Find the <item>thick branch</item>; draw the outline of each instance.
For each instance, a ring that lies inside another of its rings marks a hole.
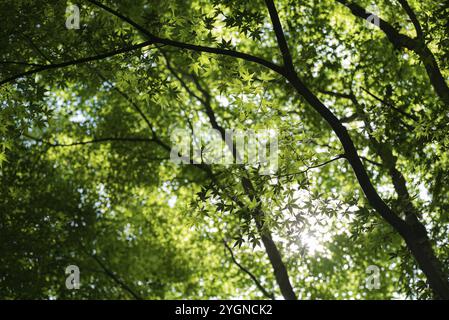
[[[296,75],[289,76],[289,81],[298,92],[327,122],[333,130],[339,139],[344,149],[346,158],[351,165],[361,187],[370,203],[382,217],[402,235],[407,233],[405,222],[398,217],[386,204],[381,198],[374,187],[359,156],[351,138],[347,130],[333,113],[312,93]]]
[[[285,76],[296,90],[322,117],[328,123],[339,139],[345,151],[345,156],[351,165],[361,187],[370,203],[382,217],[402,235],[407,233],[405,222],[396,215],[386,204],[381,198],[374,187],[359,156],[351,138],[347,130],[338,119],[308,88],[300,79],[292,68],[286,71]],[[277,35],[278,41],[281,39],[280,48],[284,48],[284,50],[289,50],[285,43],[282,45],[283,37]],[[361,7],[355,6],[356,10],[360,9],[363,15],[367,15]],[[276,28],[279,33],[283,29]],[[345,2],[344,0],[339,0]]]
[[[406,48],[415,52],[419,57],[425,68],[431,83],[436,93],[445,104],[449,106],[449,88],[444,77],[443,76],[439,67],[436,59],[432,52],[426,45],[423,40],[423,37],[419,37],[414,39],[400,33],[390,24],[379,17],[379,27],[386,35],[390,41],[397,49]],[[363,8],[358,5],[345,0],[336,0],[351,10],[351,11],[355,16],[365,20],[373,14],[366,12]],[[414,24],[418,25],[417,31],[420,30],[419,23],[415,16],[413,19],[414,13],[409,6],[410,10],[406,10],[408,14],[411,14],[410,19],[415,20]]]
[[[396,48],[405,47],[412,50],[415,45],[414,40],[407,36],[400,33],[390,24],[386,21],[379,17],[379,27],[386,35]],[[367,11],[360,6],[356,4],[346,0],[335,0],[350,9],[353,14],[354,15],[362,19],[366,20],[374,14]],[[371,22],[374,23],[374,21]]]
[[[404,239],[420,267],[426,275],[431,286],[438,298],[448,299],[449,295],[447,276],[443,273],[440,262],[435,255],[424,225],[418,219],[419,212],[414,205],[408,190],[405,178],[401,172],[397,169],[397,159],[394,155],[391,146],[384,142],[379,142],[376,138],[372,136],[372,129],[370,123],[366,120],[367,116],[363,116],[364,121],[368,131],[370,141],[376,153],[382,160],[382,166],[387,169],[398,197],[399,203],[401,208],[404,213],[406,223],[411,232],[410,236]],[[358,103],[357,104],[360,114],[365,112]]]
[[[292,59],[285,36],[282,26],[280,22],[278,14],[275,6],[273,0],[265,0],[273,26],[274,31],[276,36],[280,51],[281,51],[285,67],[289,70],[294,70],[294,67]]]
[[[147,37],[151,42],[163,44],[174,47],[199,52],[204,52],[216,54],[233,57],[260,64],[278,73],[282,73],[282,68],[279,66],[265,59],[241,52],[227,49],[216,48],[185,43],[174,40],[162,38],[153,34],[149,31],[131,19],[123,15],[117,11],[95,0],[87,0],[97,6],[112,14],[118,18],[126,22],[134,27]]]
[[[64,62],[55,64],[50,64],[23,72],[2,80],[0,82],[0,86],[13,81],[19,78],[37,73],[48,70],[63,68],[69,66],[81,64],[93,61],[101,60],[105,58],[124,53],[148,46],[157,43],[171,46],[183,49],[199,52],[204,52],[239,58],[250,62],[254,62],[264,66],[280,74],[283,74],[283,68],[265,59],[248,54],[236,51],[225,49],[209,47],[181,42],[169,39],[162,38],[154,35],[130,19],[122,15],[116,11],[98,2],[99,1],[88,0],[88,1],[109,12],[119,18],[135,27],[150,39],[149,40],[139,44],[112,51],[98,55]]]
[[[413,24],[415,28],[417,35],[418,38],[423,38],[423,33],[421,25],[414,11],[413,10],[410,6],[407,0],[398,0],[398,1],[406,12]]]

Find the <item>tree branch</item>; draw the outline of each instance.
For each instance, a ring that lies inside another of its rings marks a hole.
[[[345,158],[345,156],[346,155],[342,154],[331,159],[319,164],[311,166],[307,166],[307,169],[305,170],[291,173],[279,175],[276,177],[283,177],[301,174],[307,173],[309,170],[322,167],[330,163],[340,159]]]
[[[417,117],[406,112],[380,98],[363,88],[362,89],[375,99],[390,107],[395,111],[404,116],[412,120],[416,121],[420,120]],[[352,92],[349,94],[342,93],[331,91],[324,90],[320,90],[321,93],[332,96],[340,98],[349,100],[356,106],[360,105],[356,97]],[[346,118],[339,119],[341,123],[346,123],[350,122],[359,117],[359,115],[357,112]],[[400,123],[409,130],[413,130],[414,127],[406,123],[401,119],[399,119]]]
[[[131,19],[123,15],[117,11],[95,0],[86,0],[89,2],[99,7],[131,25],[146,36],[151,42],[163,44],[174,47],[199,52],[204,52],[239,58],[250,62],[254,62],[264,66],[278,73],[282,74],[283,70],[281,67],[265,59],[241,52],[227,49],[224,49],[186,43],[160,37],[155,35]]]
[[[390,208],[382,199],[373,185],[369,176],[360,158],[353,142],[346,128],[334,114],[331,110],[329,110],[307,86],[303,82],[294,71],[292,66],[289,71],[287,69],[284,75],[296,90],[321,116],[329,125],[337,136],[344,149],[345,157],[349,162],[364,193],[372,207],[376,210],[381,217],[386,221],[408,242],[411,238],[411,231],[403,220],[394,212]],[[382,23],[380,28],[384,28],[387,32],[396,32],[388,24]],[[280,48],[285,48],[286,44],[282,44],[284,41],[282,35],[277,36]],[[367,14],[360,7],[356,6],[355,8],[363,16]],[[283,30],[275,27],[279,33]],[[341,2],[345,0],[336,0]]]
[[[109,142],[117,141],[132,142],[157,142],[153,139],[138,137],[112,137],[98,138],[85,141],[80,141],[66,144],[60,143],[54,143],[47,141],[44,140],[40,138],[34,137],[28,134],[24,133],[22,135],[30,139],[44,143],[51,146],[52,147],[66,147],[84,145],[96,143]]]
[[[19,61],[0,61],[0,64],[5,64],[20,65],[29,66],[38,67],[42,67],[47,66],[43,64],[31,63]]]
[[[136,292],[132,289],[117,275],[106,266],[96,254],[91,254],[90,256],[92,257],[103,270],[106,275],[108,276],[115,282],[123,289],[133,296],[135,299],[140,300],[144,300],[144,298],[142,297]]]
[[[283,57],[284,65],[287,70],[294,70],[294,67],[292,59],[285,36],[282,26],[280,22],[278,14],[275,6],[273,0],[265,0],[266,6],[267,6],[272,23],[275,34],[277,39],[278,45]]]
[[[415,13],[411,7],[410,6],[407,0],[398,0],[398,1],[406,12],[413,24],[415,28],[417,35],[418,38],[422,38],[424,37],[421,25]]]
[[[385,33],[387,37],[396,49],[406,48],[415,52],[419,57],[425,68],[431,83],[436,93],[445,104],[449,106],[449,88],[444,77],[443,76],[439,67],[436,59],[432,52],[426,45],[423,40],[423,37],[419,37],[415,39],[410,38],[410,37],[400,33],[390,24],[379,17],[379,28]],[[355,16],[365,20],[373,14],[366,12],[363,8],[358,5],[345,0],[335,0],[350,9]],[[416,17],[412,19],[414,14],[410,7],[410,17],[413,21]],[[418,26],[417,32],[422,29]],[[414,23],[419,23],[417,19]]]
[[[107,79],[101,73],[97,71],[98,76],[104,81],[110,85],[115,91],[130,103],[144,121],[150,130],[152,134],[153,140],[157,139],[154,127],[148,118],[139,106],[139,105],[132,100],[127,93],[126,93],[121,90]]]
[[[26,71],[7,78],[0,81],[0,86],[7,83],[11,82],[21,77],[52,69],[56,69],[63,68],[68,66],[77,65],[89,62],[100,60],[120,54],[136,50],[153,44],[153,41],[146,41],[139,44],[134,45],[111,51],[97,55],[73,60],[60,63],[44,65],[44,66]]]
[[[174,69],[171,64],[169,58],[166,53],[162,50],[160,50],[165,59],[167,68],[174,77],[178,80],[181,85],[186,91],[187,93],[199,101],[201,104],[206,105],[207,101],[193,92],[184,80]]]
[[[45,60],[49,63],[51,64],[52,62],[50,58],[34,43],[30,37],[24,34],[23,33],[23,38],[31,45],[34,50],[35,51]]]
[[[407,36],[400,33],[390,24],[386,21],[379,17],[379,27],[386,35],[396,48],[406,47],[407,48],[413,50],[415,44],[414,40]],[[362,19],[366,20],[374,14],[367,11],[359,5],[350,2],[346,0],[335,0],[345,6],[356,16]]]
[[[375,161],[363,156],[360,157],[360,158],[365,161],[373,165],[380,167],[384,167],[384,165],[383,164],[376,161]]]
[[[223,240],[223,243],[225,247],[229,252],[231,256],[232,261],[244,272],[250,276],[250,277],[259,289],[263,294],[266,297],[270,299],[275,300],[274,294],[273,293],[269,293],[262,285],[256,277],[247,269],[239,263],[236,259],[232,250],[229,246],[225,240]]]
[[[416,116],[408,113],[395,106],[391,103],[388,102],[372,93],[368,90],[362,87],[361,89],[367,93],[373,98],[387,106],[392,108],[395,111],[406,117],[406,118],[410,119],[414,121],[419,121],[419,118]]]
[[[285,299],[296,300],[296,295],[293,290],[288,274],[287,269],[283,261],[279,250],[272,238],[269,230],[263,230],[263,222],[261,222],[265,214],[260,208],[256,210],[252,210],[252,217],[256,224],[269,259],[274,271],[276,280]],[[223,140],[225,142],[232,153],[234,159],[240,159],[240,156],[233,145],[232,139],[226,139],[226,130],[218,124],[212,105],[209,92],[201,86],[200,81],[192,75],[192,77],[198,89],[205,96],[204,98],[194,95],[203,105],[212,127],[220,132]],[[251,199],[256,199],[260,204],[260,199],[258,198],[251,180],[247,177],[248,173],[244,170],[246,176],[242,176],[241,183],[245,192]],[[175,71],[171,66],[167,57],[165,56],[168,68],[181,83],[188,93],[192,92],[182,78]],[[233,197],[230,198],[243,208],[246,208],[242,203]]]

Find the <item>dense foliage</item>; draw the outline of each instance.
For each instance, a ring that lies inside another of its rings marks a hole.
[[[449,2],[442,0],[379,0],[374,4],[367,0],[235,0],[69,1],[5,0],[0,2],[0,97],[0,297],[6,299],[28,298],[35,299],[180,299],[238,298],[337,299],[449,298],[449,88]],[[175,128],[191,132],[197,126],[216,129],[223,144],[226,130],[275,130],[279,144],[278,169],[266,175],[259,166],[248,164],[225,165],[203,162],[176,164],[170,158]],[[81,289],[66,289],[67,265],[79,266]],[[367,288],[368,266],[379,268],[379,286]],[[80,28],[68,28],[76,11],[79,7]],[[377,26],[366,21],[376,8]]]

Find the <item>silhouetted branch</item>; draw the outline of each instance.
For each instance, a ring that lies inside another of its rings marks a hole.
[[[239,263],[236,259],[232,250],[227,243],[226,240],[223,240],[223,243],[226,248],[229,252],[231,256],[232,261],[244,272],[250,276],[250,277],[259,289],[263,294],[266,297],[273,300],[275,299],[274,294],[267,291],[262,285],[256,277],[246,268]]]
[[[279,175],[276,177],[283,177],[301,174],[307,173],[309,170],[322,167],[330,163],[340,159],[345,158],[345,154],[341,154],[329,160],[319,164],[311,166],[307,166],[307,169],[305,170],[291,173]]]

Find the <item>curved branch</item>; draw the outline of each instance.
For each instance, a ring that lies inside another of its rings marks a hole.
[[[345,157],[351,165],[361,187],[370,203],[385,220],[397,230],[402,235],[408,232],[404,221],[397,216],[386,204],[381,198],[374,187],[359,156],[352,140],[346,128],[340,121],[318,98],[302,81],[292,69],[287,71],[285,76],[290,83],[296,90],[329,125],[337,136],[345,151]],[[282,41],[278,44],[282,50],[289,50],[282,36],[278,34],[277,38]],[[274,29],[279,33],[283,29],[278,27]],[[361,7],[356,6],[361,10],[363,15],[367,15]],[[267,2],[272,4],[272,1],[267,0]],[[341,2],[345,0],[336,0]]]
[[[423,41],[423,37],[419,37],[415,39],[410,38],[410,37],[400,33],[390,24],[384,20],[379,18],[379,27],[386,35],[395,48],[399,49],[404,48],[408,49],[416,53],[419,57],[425,68],[431,83],[436,93],[445,104],[449,106],[449,88],[444,77],[443,76],[433,53]],[[350,9],[354,16],[358,17],[365,20],[372,14],[365,11],[365,9],[358,5],[345,0],[335,0]],[[416,16],[412,19],[414,14],[410,7],[407,13],[411,14],[412,23]],[[414,23],[418,23],[417,33],[421,29],[417,18]]]
[[[383,31],[396,48],[406,47],[407,48],[413,50],[416,44],[415,44],[414,40],[409,37],[398,32],[391,24],[379,17],[379,23],[378,27]],[[363,7],[356,4],[346,0],[335,0],[338,2],[347,7],[351,11],[353,15],[362,19],[366,20],[374,14],[366,11]]]
[[[344,148],[346,157],[350,163],[363,190],[372,206],[379,212],[379,214],[402,234],[406,231],[405,222],[396,215],[385,203],[380,197],[372,184],[364,166],[350,137],[346,129],[335,115],[309,90],[294,72],[294,70],[290,70],[288,78],[290,82],[302,97],[326,120],[338,137]],[[284,37],[279,34],[277,36],[280,47],[282,51],[289,51]],[[275,9],[271,8],[270,15],[275,17],[274,23],[278,24],[280,20],[276,19]],[[368,16],[360,6],[352,7],[361,14]],[[282,32],[282,28],[278,26],[275,29],[277,33]],[[391,31],[388,24],[384,25],[385,30]],[[266,0],[268,5],[273,6],[272,0]],[[283,52],[283,56],[291,56],[287,53]],[[341,2],[345,0],[336,0]]]
[[[278,175],[278,177],[283,177],[301,174],[307,173],[309,170],[319,168],[324,166],[330,163],[340,159],[345,158],[345,156],[346,155],[342,154],[331,159],[319,164],[311,166],[308,166],[306,170],[290,173],[286,174]]]
[[[97,55],[73,60],[60,63],[44,65],[44,66],[26,71],[7,78],[0,81],[0,86],[7,83],[11,82],[17,79],[25,76],[34,74],[40,72],[53,69],[58,69],[66,67],[85,63],[99,60],[132,51],[148,46],[154,43],[153,41],[146,41],[139,44],[134,45],[111,51]]]
[[[236,259],[232,250],[229,246],[225,240],[223,240],[223,243],[226,248],[229,252],[231,256],[232,261],[244,272],[250,276],[250,277],[263,294],[266,297],[270,299],[274,300],[275,298],[273,293],[269,293],[262,285],[256,277],[247,269],[239,263]]]
[[[279,47],[283,57],[284,65],[288,70],[294,70],[294,67],[292,59],[285,36],[276,8],[274,4],[273,0],[265,0],[273,26]]]
[[[422,28],[420,23],[415,13],[411,7],[410,6],[407,0],[398,0],[398,1],[406,12],[413,24],[415,28],[417,35],[418,38],[423,38],[424,36]]]
[[[263,223],[259,221],[266,215],[260,208],[253,212],[253,218],[255,221],[267,254],[274,271],[275,277],[281,292],[285,299],[293,300],[297,299],[290,281],[287,269],[283,261],[279,250],[272,238],[269,230],[263,230]],[[221,133],[222,139],[228,146],[233,155],[234,159],[240,159],[240,156],[237,151],[233,146],[232,139],[227,139],[226,134],[227,136],[226,130],[218,124],[215,113],[212,106],[209,92],[201,86],[200,81],[192,75],[194,81],[198,89],[205,97],[201,98],[196,95],[192,95],[195,97],[202,103],[206,110],[206,113],[213,128]],[[241,182],[246,194],[252,199],[256,199],[256,201],[260,203],[260,199],[256,194],[254,187],[250,179],[244,176],[241,181]],[[168,69],[172,72],[189,94],[192,94],[192,92],[183,80],[170,65],[169,61],[165,55]],[[232,197],[231,197],[237,204],[243,208],[245,207],[243,203]],[[246,175],[249,174],[245,171]]]
[[[76,65],[99,60],[138,49],[157,43],[193,51],[210,53],[234,57],[248,61],[257,63],[270,69],[280,74],[284,73],[283,68],[265,59],[248,54],[232,50],[196,45],[159,37],[152,34],[130,19],[122,15],[116,11],[94,0],[88,0],[88,1],[109,12],[132,25],[147,36],[150,40],[131,46],[97,55],[55,64],[50,64],[46,65],[20,73],[0,81],[0,86],[13,81],[19,78],[47,70],[63,68],[69,66]]]
[[[104,77],[102,73],[97,71],[97,75],[104,81],[110,85],[115,91],[130,103],[139,115],[144,121],[150,130],[152,134],[153,140],[156,139],[156,134],[154,128],[154,127],[148,118],[142,110],[138,105],[138,104],[131,99],[128,94],[121,90],[105,77]]]
[[[153,43],[157,43],[188,50],[199,52],[203,52],[227,56],[233,57],[260,64],[278,73],[283,74],[283,70],[280,66],[262,58],[241,52],[227,49],[224,49],[186,43],[160,37],[155,35],[131,19],[123,15],[117,11],[95,0],[86,0],[89,2],[101,8],[134,27],[142,33]]]
[[[123,289],[133,296],[135,299],[139,300],[143,300],[143,297],[142,297],[129,286],[114,272],[109,269],[101,260],[96,254],[91,254],[90,256],[92,257],[103,270],[106,275],[108,276],[115,282]]]

